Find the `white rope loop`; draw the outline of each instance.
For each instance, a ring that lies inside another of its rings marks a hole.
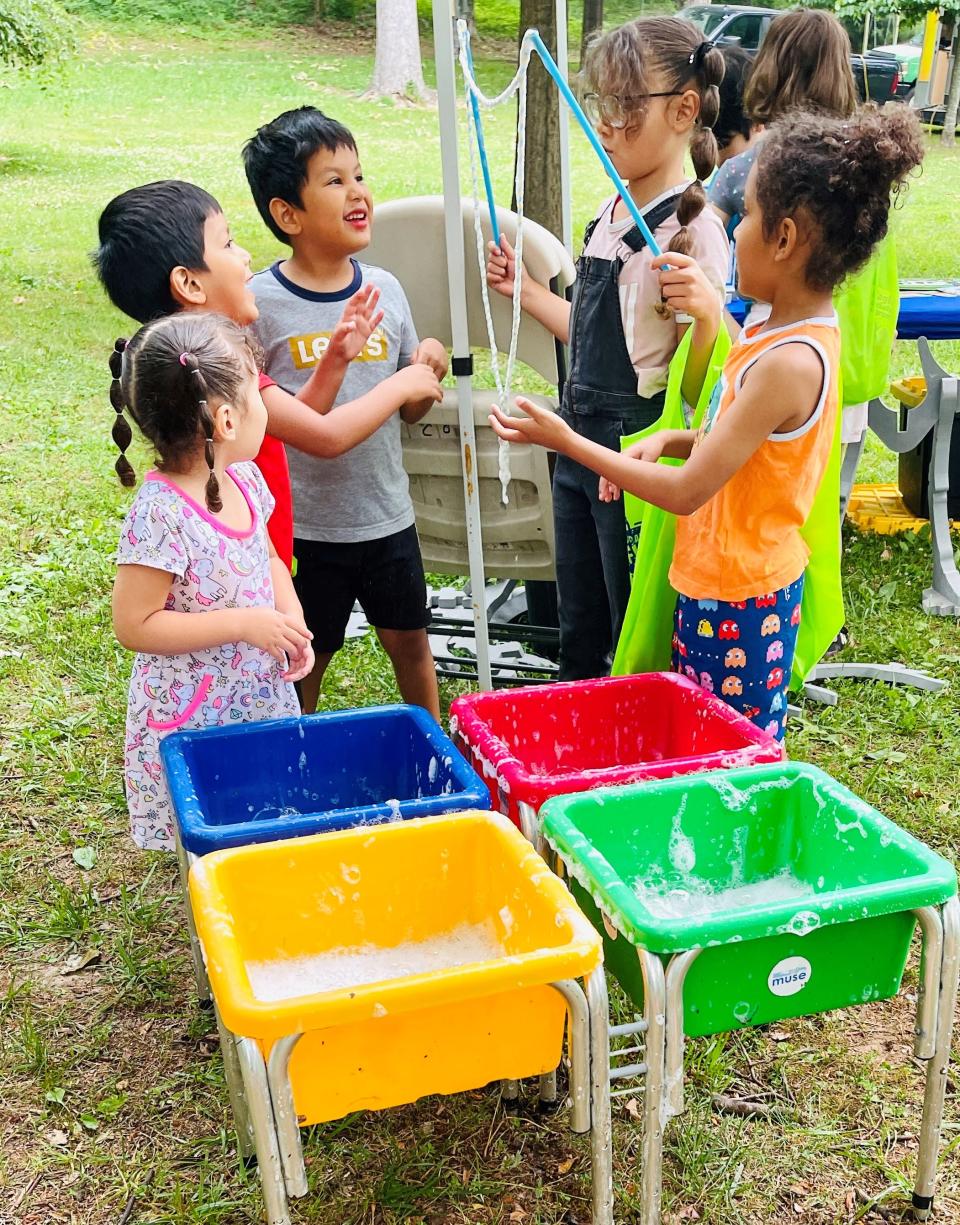
[[[470,68],[468,53],[469,31],[466,21],[458,18],[459,61],[468,97],[467,114],[467,140],[470,156],[471,180],[474,210],[474,228],[486,327],[499,409],[504,412],[511,393],[521,319],[520,303],[522,272],[525,164],[525,141],[527,102],[527,75],[532,48],[528,31],[521,44],[517,72],[502,93],[490,98],[481,91]],[[514,245],[515,265],[510,342],[502,375],[486,275],[486,255],[482,230],[477,148],[478,136],[470,97],[474,97],[481,106],[491,109],[508,101],[516,94],[518,99],[517,149],[515,179],[517,227]],[[508,442],[499,439],[498,467],[503,503],[507,504],[511,477]]]

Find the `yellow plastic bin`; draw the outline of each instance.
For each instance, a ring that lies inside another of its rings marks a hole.
[[[565,1014],[570,1016],[572,1122],[576,1131],[594,1130],[595,1222],[611,1221],[607,1012],[599,938],[560,882],[517,830],[500,814],[464,813],[215,852],[196,861],[190,870],[190,892],[199,936],[225,1037],[224,1050],[238,1127],[253,1130],[270,1225],[287,1225],[286,1196],[307,1193],[298,1126],[335,1119],[358,1109],[385,1109],[433,1093],[450,1093],[551,1071],[561,1059]]]

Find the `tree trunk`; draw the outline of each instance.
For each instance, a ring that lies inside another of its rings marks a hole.
[[[409,100],[412,95],[426,100],[430,95],[423,78],[416,0],[376,0],[376,49],[373,79],[366,97],[391,97],[398,100]]]
[[[579,62],[582,68],[587,47],[592,36],[602,29],[603,19],[604,0],[584,0],[582,30]]]
[[[560,172],[559,95],[556,87],[535,53],[531,57],[527,86],[527,117],[525,151],[525,215],[540,223],[557,236],[562,238],[562,210]],[[519,29],[521,37],[528,28],[537,28],[551,54],[556,55],[557,36],[554,0],[521,0]]]
[[[942,145],[950,147],[954,146],[956,139],[956,131],[958,115],[958,107],[960,107],[960,68],[958,64],[960,60],[960,47],[955,47],[950,86],[945,107],[944,124],[941,136]]]
[[[476,40],[477,30],[475,18],[475,0],[458,0],[458,16],[466,21],[472,42]]]

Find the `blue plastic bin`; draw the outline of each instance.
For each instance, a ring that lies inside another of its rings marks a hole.
[[[162,742],[161,753],[184,850],[198,857],[220,849],[342,829],[356,825],[489,807],[487,788],[440,727],[423,709],[403,704],[249,723],[231,727],[174,733]]]

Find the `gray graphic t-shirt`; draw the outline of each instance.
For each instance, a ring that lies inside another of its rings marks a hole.
[[[353,261],[354,280],[346,289],[329,295],[304,289],[283,276],[278,263],[256,275],[251,283],[261,315],[253,327],[264,350],[264,371],[282,387],[294,395],[303,386],[321,358],[348,298],[367,282],[380,287],[384,319],[359,356],[349,365],[332,413],[350,410],[339,407],[369,392],[408,363],[418,343],[407,299],[397,279],[385,270]],[[380,539],[413,525],[414,513],[402,460],[399,414],[393,414],[371,437],[337,458],[316,458],[287,447],[293,498],[295,536],[306,540],[347,543]]]

